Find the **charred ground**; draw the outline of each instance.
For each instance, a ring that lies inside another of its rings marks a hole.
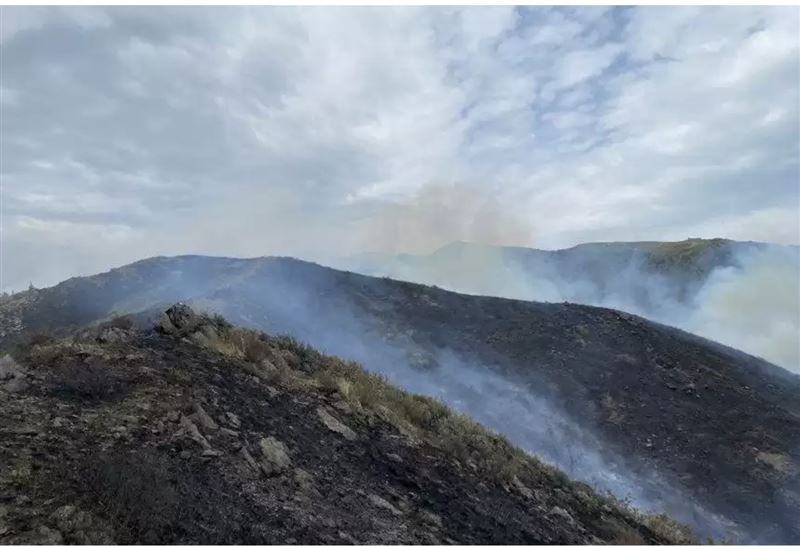
[[[645,543],[693,540],[690,535],[668,519],[634,513],[521,452],[503,439],[430,399],[402,393],[351,363],[325,356],[291,339],[233,328],[222,319],[195,315],[180,305],[167,311],[156,330],[136,331],[122,320],[94,327],[68,339],[43,340],[17,351],[15,362],[6,357],[0,383],[0,543],[398,543]]]

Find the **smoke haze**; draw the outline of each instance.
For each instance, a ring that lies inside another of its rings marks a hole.
[[[553,253],[526,249],[504,248],[467,244],[449,245],[428,256],[374,256],[356,257],[336,264],[363,272],[438,286],[466,293],[547,302],[571,302],[619,309],[686,330],[763,358],[796,373],[800,373],[800,247],[726,242],[732,254],[711,267],[707,275],[686,275],[685,271],[659,271],[647,266],[643,252],[625,250],[624,246],[590,245]],[[703,266],[702,257],[697,264],[689,264],[689,269]]]

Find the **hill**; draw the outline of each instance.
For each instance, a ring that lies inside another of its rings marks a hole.
[[[0,305],[0,321],[5,347],[39,332],[66,335],[78,327],[120,313],[139,312],[142,325],[156,318],[169,301],[185,300],[197,308],[218,311],[237,324],[294,336],[336,356],[355,359],[409,391],[435,396],[509,438],[515,444],[561,467],[571,476],[631,500],[637,507],[666,512],[706,535],[762,542],[798,542],[800,535],[796,515],[800,502],[800,378],[767,362],[676,329],[614,310],[580,305],[539,303],[459,294],[434,288],[333,270],[292,259],[272,258],[246,260],[188,256],[150,259],[92,277],[72,279],[52,288],[21,294]]]
[[[331,265],[365,274],[439,286],[464,293],[538,301],[579,303],[614,308],[647,317],[735,347],[768,360],[800,375],[800,247],[719,239],[689,239],[676,242],[636,242],[590,243],[555,251],[461,243],[450,244],[428,255],[359,255],[338,261]]]
[[[692,541],[689,532],[666,518],[633,512],[535,459],[461,415],[428,398],[403,393],[353,364],[323,355],[291,339],[231,327],[224,319],[197,315],[180,304],[165,311],[156,330],[137,331],[120,318],[65,339],[41,340],[3,361],[0,379],[0,544],[45,543],[668,543]]]
[[[522,281],[535,296],[529,299],[548,300],[548,296],[578,297],[577,292],[569,286],[580,281],[591,285],[594,292],[604,293],[626,290],[625,286],[613,279],[632,266],[646,274],[667,276],[675,283],[675,298],[686,298],[715,268],[736,266],[735,255],[740,252],[765,248],[770,244],[733,241],[725,239],[689,239],[675,242],[609,242],[587,243],[560,250],[544,250],[532,248],[499,246],[462,242],[451,243],[428,255],[365,253],[343,258],[331,265],[374,276],[386,276],[418,283],[435,284],[462,292],[504,296],[503,291],[520,290]],[[496,282],[499,274],[509,279],[519,274],[530,278],[514,279],[511,285]],[[658,302],[646,300],[648,294],[637,294],[641,306],[652,306]],[[558,286],[535,286],[548,280]]]

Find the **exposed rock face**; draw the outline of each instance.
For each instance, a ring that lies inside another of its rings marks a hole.
[[[193,310],[187,305],[179,303],[166,310],[163,315],[160,322],[160,327],[164,332],[172,334],[182,331],[187,331],[197,325],[197,317]]]
[[[261,455],[260,465],[267,477],[274,476],[282,473],[291,466],[291,461],[285,445],[280,441],[271,436],[261,440],[259,444]]]
[[[354,431],[329,414],[324,408],[317,408],[317,414],[324,425],[332,431],[340,434],[348,440],[355,440],[357,436]]]
[[[211,431],[215,431],[219,429],[219,427],[213,419],[207,414],[203,408],[199,403],[195,403],[194,406],[195,413],[193,415],[197,421],[203,428]]]
[[[275,352],[293,353],[285,380],[270,386],[253,374],[241,358],[186,342],[184,327],[218,329],[219,325],[179,308],[165,315],[176,329],[162,327],[109,342],[90,336],[77,343],[56,341],[21,355],[13,367],[25,370],[29,385],[23,392],[0,391],[0,544],[45,543],[559,543],[615,542],[621,535],[641,537],[641,542],[662,542],[671,540],[622,508],[601,509],[606,500],[585,492],[560,473],[527,457],[517,489],[533,491],[536,502],[519,493],[502,477],[460,462],[455,455],[423,436],[412,441],[398,431],[397,423],[385,420],[358,403],[345,411],[326,410],[343,399],[314,379],[317,374],[344,364],[286,339],[263,338]],[[69,374],[92,358],[97,364],[96,381],[115,381],[115,390],[75,382]],[[552,508],[561,506],[571,517],[564,517]]]
[[[14,359],[10,355],[0,356],[0,389],[10,392],[20,392],[26,388],[27,384],[23,370],[19,367]]]

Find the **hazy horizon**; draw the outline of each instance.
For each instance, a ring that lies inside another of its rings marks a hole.
[[[91,276],[107,272],[112,269],[155,258],[174,258],[186,256],[200,256],[212,258],[253,259],[277,257],[285,257],[318,263],[323,266],[338,269],[342,268],[341,259],[356,258],[360,255],[375,254],[380,254],[380,251],[365,251],[342,255],[320,255],[312,257],[306,257],[287,254],[264,254],[242,255],[222,254],[170,253],[144,255],[119,263],[112,263],[99,269],[93,269],[56,280],[50,283],[42,284],[37,284],[32,281],[27,281],[16,286],[6,288],[6,293],[16,293],[28,289],[31,284],[38,289],[51,287],[71,278]],[[665,241],[620,240],[616,241],[587,241],[564,247],[558,247],[546,248],[533,246],[505,245],[500,244],[487,246],[549,251],[564,250],[584,245],[624,243],[677,242],[682,241]],[[460,244],[469,245],[482,245],[487,244],[461,240],[455,240],[435,248],[431,252],[405,253],[384,253],[388,256],[398,256],[403,255],[423,257],[431,255],[447,247]],[[737,241],[773,245],[779,247],[798,247],[798,244],[785,244],[766,241]]]

